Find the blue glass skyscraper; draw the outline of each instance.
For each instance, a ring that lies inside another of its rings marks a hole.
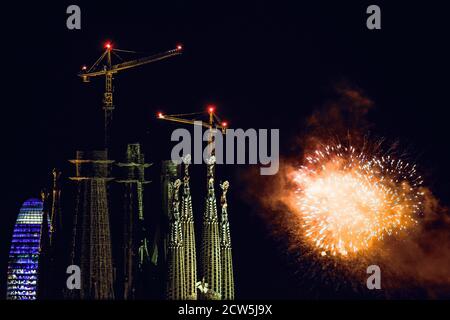
[[[18,215],[13,233],[11,246],[9,255],[7,289],[7,300],[35,300],[37,295],[38,265],[40,237],[43,214],[43,201],[36,199],[29,199],[23,203]]]

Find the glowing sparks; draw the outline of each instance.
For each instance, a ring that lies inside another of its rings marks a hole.
[[[293,174],[298,188],[296,192],[298,210],[302,225],[302,231],[309,244],[317,250],[322,256],[333,255],[347,256],[368,250],[377,240],[381,240],[387,235],[396,234],[417,224],[417,217],[420,212],[422,194],[418,188],[422,183],[421,177],[417,175],[415,166],[389,156],[380,156],[359,152],[353,147],[345,147],[341,145],[327,146],[321,150],[316,150],[313,154],[306,157],[306,164]]]

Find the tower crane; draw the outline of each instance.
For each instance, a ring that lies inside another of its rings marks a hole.
[[[222,121],[216,113],[216,106],[211,104],[207,106],[206,111],[200,112],[167,115],[161,112],[157,113],[157,119],[180,123],[198,125],[209,129],[208,132],[208,153],[211,158],[207,161],[208,166],[207,173],[207,187],[211,179],[214,181],[214,173],[215,157],[215,153],[214,134],[215,130],[221,130],[225,135],[228,125],[227,121]],[[197,116],[206,114],[204,113],[208,114],[208,122],[202,121],[203,120],[190,119],[184,118],[186,117]]]
[[[221,130],[224,135],[228,126],[227,122],[220,119],[216,112],[216,105],[207,105],[206,111],[182,114],[168,115],[161,112],[157,112],[157,118],[163,120],[186,124],[199,125],[205,127],[209,129],[208,144],[208,151],[210,156],[215,156],[214,134],[215,130]],[[190,119],[184,117],[191,117],[197,115],[204,115],[205,113],[208,114],[208,123],[202,120]],[[214,175],[213,169],[215,164],[209,163],[208,166],[211,170],[208,169],[208,177],[213,177]]]
[[[198,112],[181,114],[167,115],[161,112],[157,112],[157,118],[163,120],[186,124],[199,125],[205,127],[209,129],[208,145],[210,149],[210,155],[214,155],[214,151],[213,140],[214,136],[213,134],[214,130],[221,130],[224,135],[228,126],[227,122],[220,119],[216,112],[216,105],[208,105],[205,112]],[[187,119],[183,117],[185,117],[206,114],[204,113],[208,114],[208,123],[202,120],[192,119]]]
[[[104,46],[105,51],[103,53],[91,67],[83,66],[81,71],[78,75],[82,80],[84,82],[90,82],[90,78],[101,76],[105,76],[105,90],[103,99],[104,121],[104,147],[107,149],[110,143],[110,134],[112,118],[112,114],[114,109],[113,98],[113,75],[126,70],[132,68],[162,60],[182,54],[183,49],[181,45],[177,45],[175,49],[170,50],[160,53],[145,57],[127,61],[123,61],[118,54],[119,52],[130,53],[138,53],[133,51],[114,48],[111,42],[106,42]],[[122,60],[122,62],[117,64],[112,65],[112,55]]]

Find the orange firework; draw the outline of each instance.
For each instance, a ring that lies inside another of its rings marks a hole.
[[[416,225],[421,206],[423,194],[418,187],[423,183],[421,177],[417,175],[415,166],[389,156],[379,156],[357,151],[354,147],[345,147],[341,145],[323,147],[306,157],[306,164],[294,173],[293,178],[297,186],[296,195],[296,202],[304,236],[309,244],[323,256],[328,255],[347,257],[367,251],[378,241],[389,235],[397,234]]]

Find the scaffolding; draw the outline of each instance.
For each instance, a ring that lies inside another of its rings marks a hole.
[[[126,163],[117,163],[117,166],[125,170],[125,178],[116,181],[124,186],[123,235],[121,279],[119,285],[123,294],[123,299],[134,299],[138,298],[141,290],[139,290],[143,282],[144,263],[150,260],[149,254],[148,243],[144,222],[144,207],[143,203],[144,189],[144,185],[151,183],[145,179],[145,169],[152,165],[148,163],[145,163],[140,144],[136,143],[127,145]]]
[[[109,176],[110,167],[114,161],[108,159],[108,155],[106,150],[87,152],[77,151],[75,160],[69,160],[75,167],[76,175],[69,179],[76,181],[78,189],[78,200],[76,206],[73,243],[72,263],[80,266],[82,277],[82,284],[79,298],[84,299],[114,299],[112,257],[107,184],[114,179]]]

